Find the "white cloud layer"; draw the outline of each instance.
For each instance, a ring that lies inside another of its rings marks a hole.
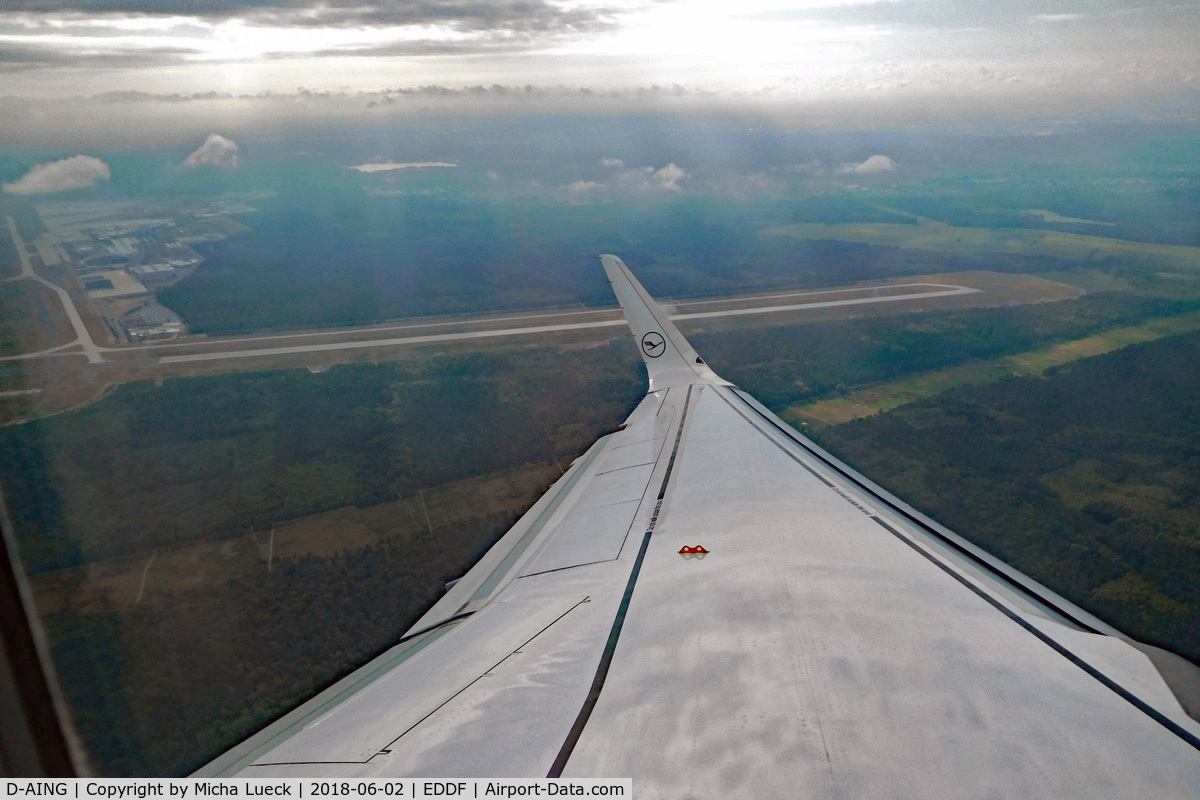
[[[871,156],[861,163],[845,164],[840,171],[844,173],[867,174],[876,174],[886,172],[893,172],[896,168],[896,164],[890,157],[879,154]]]
[[[1034,19],[1045,22],[1063,22],[1083,19],[1086,15],[1075,13],[1067,13],[1051,14],[1043,13],[1035,15]]]
[[[77,95],[257,98],[254,105],[280,105],[302,85],[324,92],[362,94],[361,103],[340,115],[385,114],[405,102],[460,103],[473,112],[483,102],[510,110],[540,104],[553,113],[569,112],[586,102],[634,113],[684,105],[718,113],[752,110],[828,127],[833,116],[872,126],[940,119],[1039,117],[1145,107],[1150,102],[1194,108],[1200,92],[1200,53],[1194,32],[1200,29],[1200,4],[1176,0],[1013,0],[1003,3],[968,0],[749,0],[733,4],[701,0],[54,0],[12,0],[0,4],[0,131],[24,123],[2,107],[7,98],[64,103],[56,131],[37,119],[28,123],[32,137],[75,135],[80,142]],[[143,136],[144,115],[120,117],[114,108],[110,128],[123,122],[127,136]],[[229,131],[247,114],[230,122],[211,116],[200,124]],[[384,91],[398,79],[409,85],[408,94]],[[416,97],[425,89],[446,89],[446,96]]]
[[[582,201],[607,196],[670,192],[682,192],[679,182],[691,177],[686,170],[672,162],[659,169],[649,166],[630,169],[614,174],[602,181],[590,180],[576,180],[565,187],[567,195],[572,201]],[[609,167],[614,165],[609,162],[623,163],[614,159],[604,159],[602,163]]]
[[[184,167],[197,167],[203,165],[210,165],[220,167],[235,167],[239,166],[238,146],[235,142],[216,133],[211,133],[201,146],[191,153],[183,163]]]
[[[668,164],[654,173],[653,177],[658,186],[666,190],[678,192],[680,189],[677,182],[688,177],[688,173],[684,170],[672,162]]]
[[[111,174],[109,166],[100,159],[85,155],[78,155],[62,160],[40,164],[33,167],[30,172],[14,183],[5,183],[3,187],[4,191],[11,194],[40,194],[64,191],[89,186],[99,179],[108,180]]]

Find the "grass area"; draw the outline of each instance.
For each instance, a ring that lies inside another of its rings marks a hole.
[[[0,279],[18,276],[22,273],[21,261],[16,242],[10,234],[6,216],[0,215]]]
[[[0,356],[8,356],[37,351],[70,341],[74,336],[58,297],[47,288],[30,280],[17,280],[0,283]]]
[[[1114,274],[1113,272],[1099,269],[1081,269],[1066,271],[1053,271],[1041,273],[1041,276],[1048,280],[1066,283],[1092,293],[1101,292],[1134,292],[1135,286],[1127,277]]]
[[[1048,369],[1077,360],[1110,352],[1132,345],[1200,329],[1200,311],[1148,320],[1144,324],[1117,328],[1083,338],[1013,354],[905,377],[855,391],[844,397],[829,398],[790,406],[780,414],[784,419],[794,424],[814,423],[834,425],[873,415],[962,386],[977,386],[1017,376],[1042,374]]]
[[[1090,293],[1111,292],[1121,292],[1138,296],[1177,299],[1200,299],[1200,273],[1194,272],[1130,269],[1103,269],[1082,267],[1078,269],[1045,271],[1038,274],[1044,279],[1073,286]]]
[[[763,233],[803,240],[829,240],[923,250],[953,255],[970,256],[988,252],[1030,256],[1046,256],[1070,260],[1098,260],[1109,256],[1153,263],[1161,266],[1190,269],[1200,269],[1200,247],[1139,242],[1100,236],[1021,228],[959,227],[917,216],[917,224],[877,223],[800,223],[769,228]]]
[[[1200,311],[1200,303],[1120,293],[1088,294],[1075,300],[1027,305],[929,312],[891,317],[863,318],[813,325],[796,325],[695,335],[690,340],[720,375],[742,387],[774,410],[847,395],[850,391],[1030,351],[1099,334],[1120,327],[1142,325],[1147,320]]]
[[[1055,212],[1043,209],[1026,209],[1023,213],[1040,216],[1044,222],[1068,224],[1087,224],[1112,227],[1117,223],[1063,216]]]

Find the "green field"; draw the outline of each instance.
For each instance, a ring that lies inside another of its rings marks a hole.
[[[45,287],[29,279],[0,282],[0,356],[9,356],[32,352],[72,341],[73,333],[57,295]]]
[[[811,402],[795,404],[781,412],[781,417],[794,424],[837,424],[887,411],[918,400],[931,397],[961,386],[977,386],[1019,376],[1039,375],[1051,368],[1077,360],[1110,352],[1132,345],[1200,329],[1200,312],[1146,320],[1145,324],[1116,328],[1094,335],[1018,353],[910,376],[860,389],[842,397],[825,398]]]
[[[1108,258],[1118,258],[1166,267],[1185,269],[1200,269],[1200,247],[1139,242],[1099,236],[1023,228],[959,227],[913,215],[916,225],[876,222],[826,223],[801,223],[768,228],[764,234],[804,240],[829,240],[930,251],[948,255],[971,256],[986,252],[1092,261]]]
[[[1041,209],[1026,209],[1023,213],[1040,216],[1044,222],[1064,224],[1086,224],[1113,227],[1115,223],[1087,219],[1068,217],[1049,210]]]

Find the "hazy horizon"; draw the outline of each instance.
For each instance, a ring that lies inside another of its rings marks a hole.
[[[717,2],[443,0],[365,3],[263,0],[235,2],[16,0],[0,9],[1,140],[6,147],[40,145],[67,147],[171,145],[213,132],[263,135],[297,126],[350,125],[527,114],[612,115],[636,114],[738,118],[799,130],[871,129],[928,125],[1039,124],[1104,114],[1195,123],[1200,117],[1200,6],[1167,2],[1127,4],[1117,0],[1022,1],[1001,6],[969,0],[756,0],[733,7]]]

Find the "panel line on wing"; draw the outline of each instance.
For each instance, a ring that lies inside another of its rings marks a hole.
[[[541,571],[524,573],[517,578],[520,579],[530,578],[583,567],[619,561],[619,555],[613,558],[603,559],[589,562],[573,564],[547,569]]]
[[[436,706],[373,754],[363,761],[300,761],[258,762],[253,766],[276,766],[302,764],[366,764],[379,755],[388,754],[395,743],[447,705],[510,658],[515,655],[581,605],[590,601],[590,597],[585,596],[551,621],[499,660]]]
[[[594,446],[591,451],[572,476],[570,480],[543,511],[520,540],[486,579],[463,608],[472,603],[488,598],[499,583],[510,571],[512,567],[556,512],[566,498],[571,494],[572,490],[604,448]]]
[[[664,437],[651,437],[648,438],[613,446],[612,450],[614,451],[649,442],[664,440]],[[661,410],[661,407],[657,413],[656,411],[656,418]]]
[[[538,548],[519,568],[519,579],[575,567],[617,561],[622,557],[624,547],[642,512],[676,414],[674,403],[662,414],[663,405],[667,405],[665,392],[652,420],[657,435],[621,445],[619,432],[595,467],[590,483],[582,488],[579,498],[545,536]],[[649,420],[639,423],[643,428]]]
[[[1148,704],[1068,649],[1056,640],[1027,621],[1019,614],[963,576],[888,523],[874,514],[870,516],[873,520],[1010,619],[1088,674],[1194,748],[1200,751],[1200,738],[1188,731]]]
[[[591,687],[583,705],[547,775],[551,779],[560,778],[582,734],[598,700],[609,670],[640,571],[661,510],[662,502],[671,477],[687,420],[693,387],[689,385],[672,452],[663,478],[656,505],[631,572]]]
[[[400,739],[483,678],[548,630],[574,610],[584,603],[589,602],[589,597],[585,596],[516,648],[448,698],[390,742],[375,755],[385,754]]]
[[[882,503],[889,509],[898,514],[997,579],[1010,586],[1020,595],[1032,598],[1051,612],[1061,617],[1067,624],[1075,626],[1083,631],[1100,635],[1109,635],[1087,623],[1049,599],[1039,595],[957,543],[943,535],[903,508],[884,497],[855,477],[827,460],[797,439],[787,430],[749,403],[744,403],[755,414],[816,460],[824,464],[843,478],[857,486]],[[776,446],[835,490],[835,486],[816,472],[793,453],[771,437],[767,436]],[[750,424],[761,432],[745,415],[740,415]],[[730,407],[737,411],[729,400],[725,398]],[[742,399],[741,393],[735,390],[735,395]]]
[[[1196,749],[1200,751],[1200,738],[1185,729],[1132,693],[1026,620],[1018,613],[894,527],[876,514],[866,511],[868,516],[913,549],[1027,631],[1098,681]],[[770,436],[765,436],[793,460],[815,475],[815,471],[794,454]],[[729,407],[756,430],[762,431],[733,405],[728,399],[723,397]],[[1078,623],[1084,631],[1099,635],[1107,635]],[[765,421],[778,428],[777,424],[760,414]],[[823,479],[828,486],[838,491],[836,486]],[[1077,622],[1064,612],[1063,616],[1072,622]]]
[[[596,472],[596,477],[606,475],[625,470],[652,465],[657,463],[657,459],[653,460],[624,466],[601,472]]]
[[[287,741],[317,719],[325,717],[328,712],[430,644],[453,628],[448,619],[445,624],[440,624],[406,637],[387,651],[228,751],[211,761],[189,776],[211,778],[231,777],[241,770],[256,765],[256,759]],[[320,762],[321,763],[363,763],[351,761]]]

